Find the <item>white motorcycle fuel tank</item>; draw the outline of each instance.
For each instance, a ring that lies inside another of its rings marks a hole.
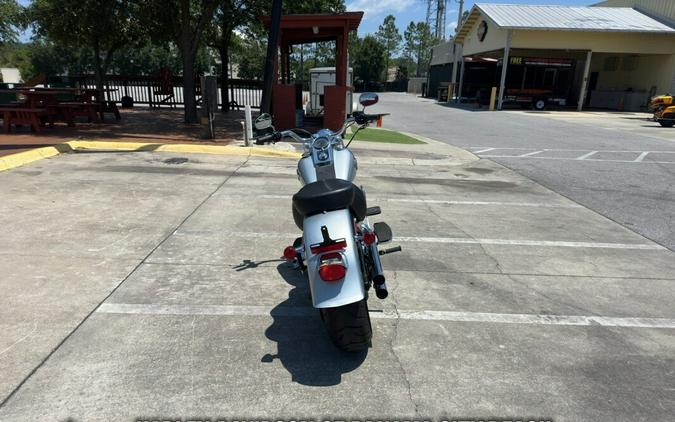
[[[334,148],[330,146],[329,137],[322,134],[323,130],[317,133],[317,138],[314,142],[310,151],[305,153],[299,162],[297,172],[299,180],[303,186],[316,181],[335,178],[344,180],[353,181],[356,175],[357,167],[357,162],[354,156],[350,150],[346,148]],[[321,142],[323,137],[326,142]]]

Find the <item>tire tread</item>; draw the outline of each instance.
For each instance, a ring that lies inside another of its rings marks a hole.
[[[358,302],[334,308],[326,308],[320,309],[321,316],[324,324],[331,339],[335,346],[344,351],[351,352],[360,351],[370,347],[372,338],[372,329],[366,299],[364,299]]]

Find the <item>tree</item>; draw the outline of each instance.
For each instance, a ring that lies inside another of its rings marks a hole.
[[[389,65],[392,55],[396,54],[399,48],[402,38],[395,23],[395,18],[393,15],[389,15],[384,18],[383,24],[379,26],[379,28],[375,35],[379,42],[384,46],[385,52],[385,82],[386,82]]]
[[[195,90],[195,62],[199,48],[202,44],[202,38],[208,25],[212,22],[215,10],[220,2],[216,0],[135,0],[138,7],[138,12],[141,19],[157,41],[174,41],[181,55],[183,67],[183,94],[185,105],[184,117],[185,123],[198,123]]]
[[[112,61],[114,53],[122,47],[132,43],[139,38],[140,29],[132,15],[130,0],[34,0],[28,10],[28,15],[38,35],[43,36],[63,47],[80,51],[89,52],[93,57],[94,70],[96,78],[96,86],[99,91],[103,90],[105,76]],[[87,50],[80,50],[85,46]]]
[[[353,46],[354,53],[351,57],[355,76],[366,82],[375,81],[379,81],[381,75],[385,66],[385,47],[372,35],[367,35]]]
[[[221,90],[222,106],[221,111],[225,112],[229,110],[229,93],[228,89],[229,81],[229,73],[230,51],[233,45],[234,30],[245,25],[258,26],[257,16],[262,14],[263,1],[259,0],[227,0],[220,3],[217,9],[211,24],[207,30],[207,45],[217,51],[220,57],[221,67]]]
[[[346,9],[344,0],[287,0],[283,2],[283,14],[300,14],[323,13],[343,13]]]
[[[404,33],[404,37],[405,41],[404,46],[404,53],[406,57],[412,60],[416,63],[415,68],[415,74],[417,77],[421,76],[422,66],[430,60],[430,49],[435,40],[431,33],[429,26],[423,22],[410,22]]]
[[[238,76],[245,79],[254,79],[261,80],[264,72],[264,59],[266,52],[266,40],[262,37],[239,36],[235,34],[231,50],[232,50],[233,61],[238,65]]]
[[[18,27],[21,11],[21,6],[14,0],[0,0],[0,45],[10,42],[15,42],[17,34],[17,25]]]
[[[149,43],[139,46],[133,46],[121,49],[112,62],[110,67],[112,72],[124,75],[150,75],[156,73],[158,69],[167,68],[174,74],[180,74],[182,71],[182,61],[177,48],[173,43],[169,43],[162,45]],[[200,48],[197,54],[195,64],[195,68],[198,73],[210,72],[215,63],[209,52],[206,48]]]

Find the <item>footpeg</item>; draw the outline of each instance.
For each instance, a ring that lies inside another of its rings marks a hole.
[[[392,232],[390,227],[384,222],[378,222],[373,225],[374,231],[378,239],[378,243],[382,243],[390,241],[392,238]]]
[[[395,246],[397,247],[390,248],[383,250],[381,250],[378,252],[380,256],[388,254],[402,251],[402,250],[401,246]]]
[[[379,206],[375,206],[373,207],[368,207],[366,211],[366,215],[368,216],[372,216],[381,214],[381,209]]]

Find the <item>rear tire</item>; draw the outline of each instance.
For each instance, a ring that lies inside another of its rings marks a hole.
[[[675,124],[675,122],[671,121],[665,122],[667,121],[659,121],[660,125],[664,127],[673,127]]]
[[[539,98],[532,103],[534,109],[538,111],[541,111],[545,109],[547,104],[545,99]]]
[[[333,344],[338,348],[347,352],[355,352],[364,350],[371,346],[372,334],[372,329],[368,311],[366,297],[361,301],[333,308],[323,308],[319,309],[323,323]]]

